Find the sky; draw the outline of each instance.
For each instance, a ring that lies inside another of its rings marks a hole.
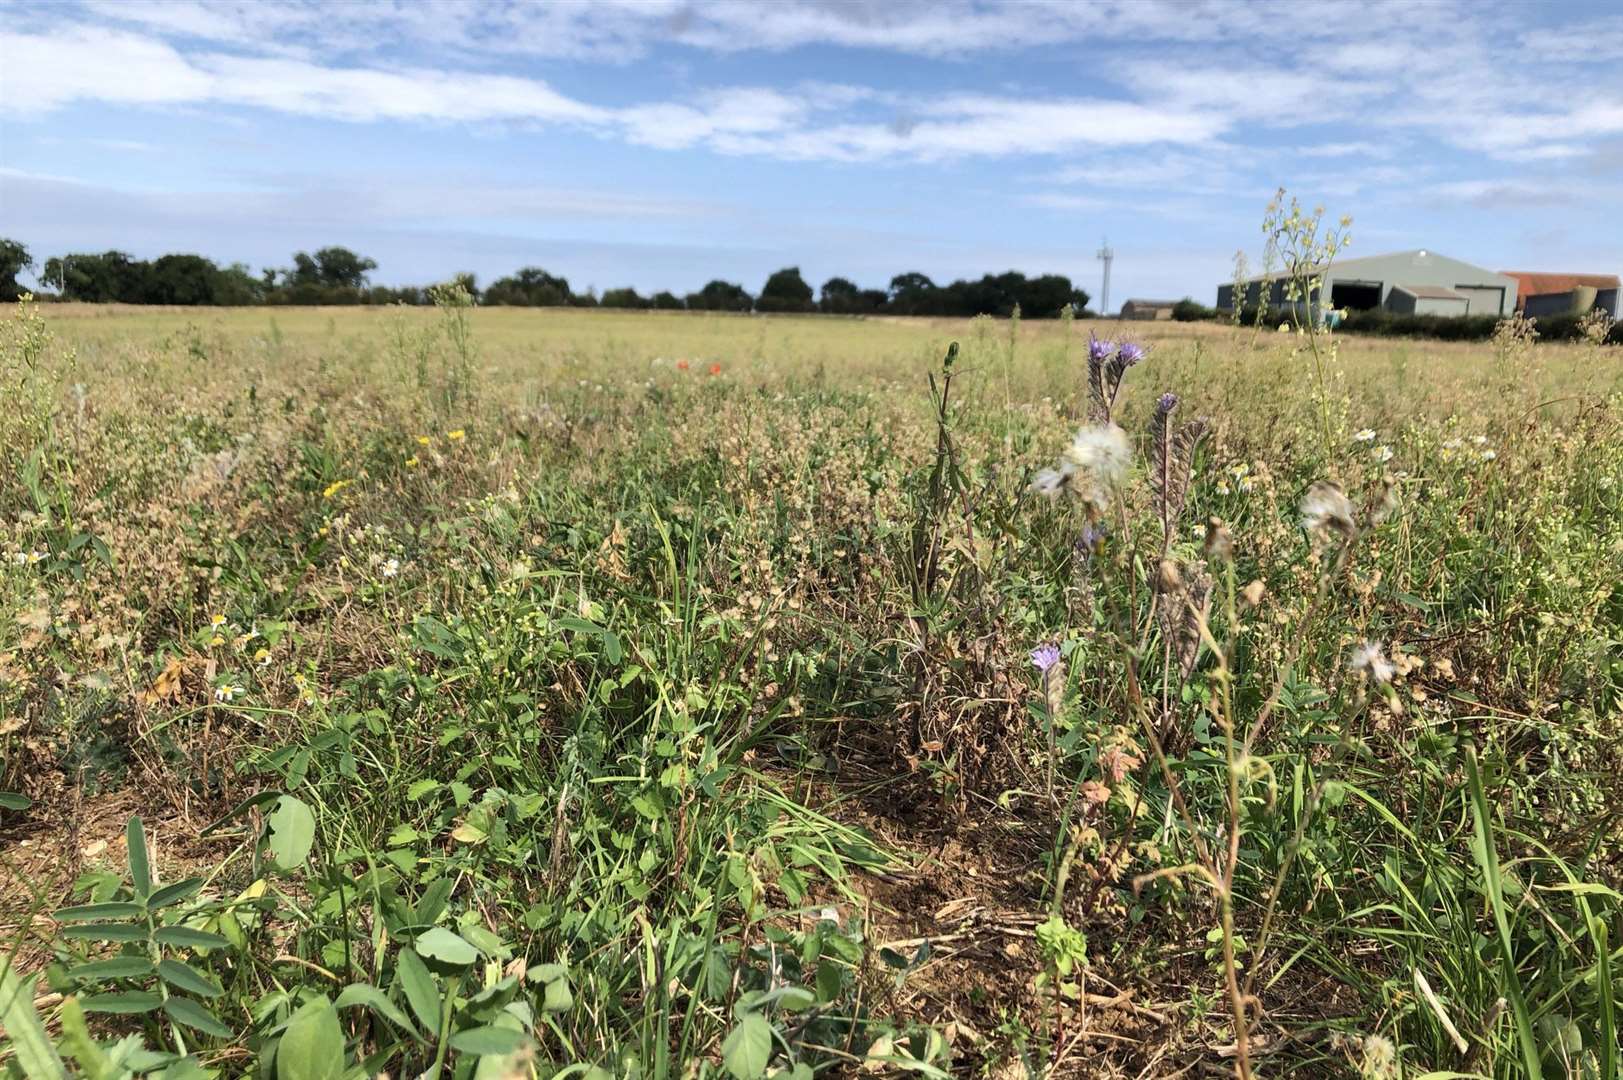
[[[1130,297],[1213,299],[1240,249],[1258,260],[1263,212],[1276,187],[1353,220],[1350,256],[1425,247],[1491,269],[1623,272],[1623,6],[1610,3],[1279,3],[1041,0],[614,0],[532,3],[419,0],[80,0],[46,3],[0,0],[0,235],[23,241],[38,260],[72,251],[197,252],[224,263],[287,267],[294,252],[338,243],[377,259],[376,283],[422,283],[473,270],[483,282],[531,264],[585,287],[691,290],[718,276],[757,291],[771,270],[796,264],[814,287],[835,274],[878,288],[899,272],[920,271],[940,281],[1007,270],[1066,273],[1098,299],[1102,240],[1115,251],[1110,306]]]

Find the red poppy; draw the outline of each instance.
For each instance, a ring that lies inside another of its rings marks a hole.
[[[709,367],[708,371],[711,376],[719,375],[721,371],[721,365],[717,362],[713,362]]]
[[[684,371],[688,370],[689,362],[687,359],[679,359],[676,365],[678,369]]]

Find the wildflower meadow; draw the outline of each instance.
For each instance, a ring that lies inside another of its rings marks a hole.
[[[16,1077],[501,1078],[1122,1077],[1617,1078],[1623,843],[1623,351],[1604,338],[1549,344],[1523,319],[1482,344],[1344,337],[1316,324],[821,317],[481,308],[451,285],[426,309],[168,309],[19,302],[0,334],[0,1073]]]

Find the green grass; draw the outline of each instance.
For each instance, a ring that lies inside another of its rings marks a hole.
[[[0,356],[10,407],[0,422],[0,915],[0,1070],[44,1077],[58,1054],[85,1076],[832,1076],[869,1064],[929,1075],[1136,1074],[1201,1062],[1258,1074],[1616,1077],[1619,715],[1623,698],[1623,448],[1617,352],[1548,345],[1511,357],[1484,346],[1346,339],[1326,357],[1324,394],[1299,338],[1209,325],[1152,325],[1113,411],[1134,459],[1096,505],[1028,493],[1089,414],[1087,338],[1138,326],[478,310],[158,310],[65,307],[15,313]],[[1348,494],[1356,537],[1302,530],[1298,505],[1326,478]],[[1164,390],[1181,396],[1171,424],[1204,413],[1211,433],[1163,463],[1150,422]],[[1390,682],[1348,668],[1362,642],[1379,643]],[[1064,658],[1045,681],[1026,654],[1050,641]],[[1212,516],[1232,534],[1232,555],[1205,541]],[[1116,987],[1159,1018],[1108,1004]],[[1189,469],[1171,499],[1151,481]]]

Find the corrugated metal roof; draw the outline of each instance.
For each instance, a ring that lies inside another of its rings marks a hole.
[[[1580,286],[1588,286],[1600,289],[1615,289],[1620,287],[1620,278],[1615,275],[1503,271],[1501,271],[1504,275],[1515,278],[1518,282],[1518,297],[1523,300],[1528,296],[1567,293]]]
[[[1125,301],[1123,306],[1130,305],[1142,307],[1161,308],[1168,308],[1176,306],[1179,301],[1167,300],[1161,300],[1137,298],[1131,298]]]
[[[1420,299],[1431,299],[1454,300],[1463,302],[1467,301],[1467,297],[1451,289],[1439,286],[1423,285],[1396,284],[1392,287]]]

